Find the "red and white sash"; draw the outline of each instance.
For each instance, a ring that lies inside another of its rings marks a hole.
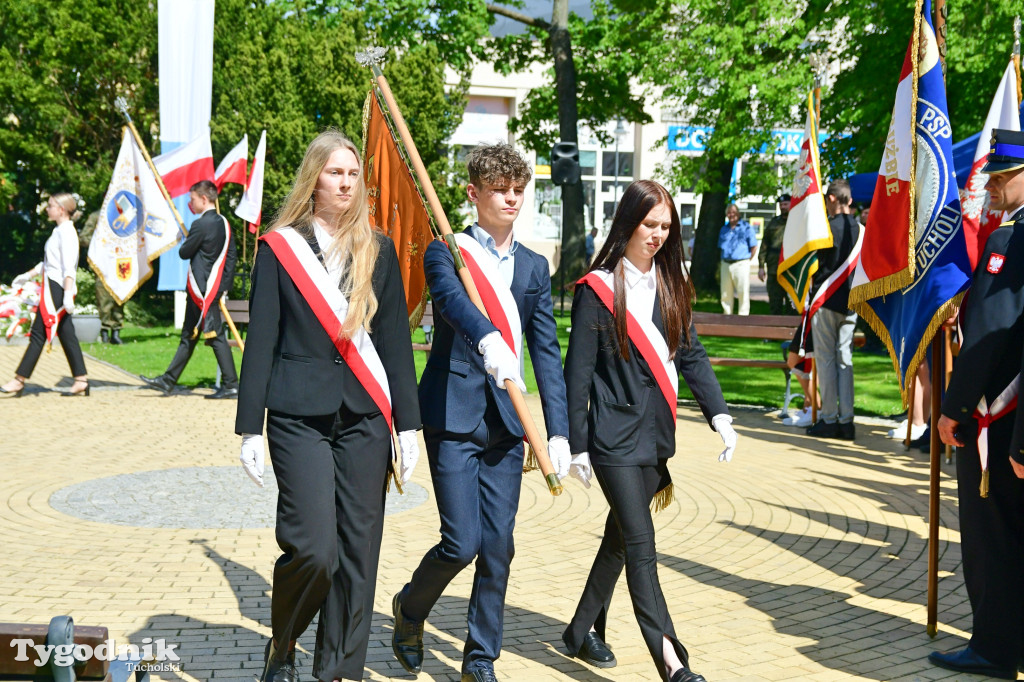
[[[46,342],[52,347],[53,340],[56,335],[60,322],[68,314],[62,304],[59,308],[53,303],[49,280],[43,275],[40,296],[40,300],[37,313],[41,318],[45,328]]]
[[[386,420],[390,431],[393,420],[389,385],[386,372],[366,329],[361,327],[348,339],[337,337],[348,313],[348,302],[317,257],[305,239],[292,228],[286,227],[266,233],[261,239],[269,246],[304,298],[352,372],[370,396]]]
[[[223,248],[214,262],[208,277],[205,293],[199,286],[190,262],[186,287],[188,294],[192,300],[202,310],[194,331],[199,331],[207,314],[217,297],[225,268],[226,256],[231,237],[229,224],[224,216],[217,216],[222,219],[225,231],[225,238]]]
[[[846,260],[820,285],[812,298],[808,307],[808,321],[812,318],[814,314],[823,304],[851,275],[857,267],[866,230],[862,226],[859,231],[858,238]]]
[[[522,358],[522,325],[518,308],[509,286],[505,281],[492,259],[479,242],[470,235],[463,232],[455,235],[455,239],[480,295],[489,319],[500,332],[503,339],[518,358]]]
[[[991,424],[1015,410],[1017,406],[1021,375],[1019,373],[1010,383],[996,398],[989,407],[983,395],[973,415],[978,422],[978,430],[977,443],[982,472],[988,471],[988,429]]]
[[[638,319],[629,309],[629,300],[627,295],[627,334],[651,370],[675,421],[678,401],[678,372],[671,358],[671,352],[665,339],[651,319]],[[589,273],[579,280],[592,288],[602,302],[614,316],[614,275],[606,270],[596,270]]]

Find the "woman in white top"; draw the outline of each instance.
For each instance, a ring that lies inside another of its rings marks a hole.
[[[27,272],[14,279],[16,285],[42,274],[44,287],[40,293],[40,305],[31,328],[29,345],[15,374],[15,378],[0,387],[0,392],[20,397],[24,391],[25,383],[32,373],[48,337],[52,338],[52,326],[56,324],[56,334],[67,358],[74,380],[71,390],[64,395],[89,395],[89,386],[83,356],[76,336],[72,319],[76,289],[76,273],[79,255],[78,235],[72,221],[81,217],[75,197],[67,193],[57,193],[50,197],[46,207],[48,219],[55,222],[56,226],[45,244],[43,261]]]

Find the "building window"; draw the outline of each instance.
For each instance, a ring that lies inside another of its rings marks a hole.
[[[633,152],[618,151],[618,173],[616,173],[615,166],[616,153],[612,150],[602,150],[602,175],[606,177],[613,177],[617,175],[621,177],[633,178]]]

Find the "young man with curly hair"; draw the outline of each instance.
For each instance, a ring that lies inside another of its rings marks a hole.
[[[492,663],[500,655],[505,597],[514,550],[513,528],[519,501],[524,455],[523,428],[504,386],[507,378],[525,389],[520,373],[521,339],[525,335],[539,388],[548,435],[550,457],[560,477],[568,473],[569,459],[566,392],[552,306],[548,260],[517,242],[513,228],[532,172],[525,160],[508,143],[476,147],[468,157],[468,198],[476,207],[477,221],[455,238],[488,311],[489,320],[473,305],[457,274],[453,257],[441,242],[432,242],[424,255],[424,266],[435,309],[435,331],[431,352],[418,389],[430,470],[441,523],[441,541],[425,554],[410,580],[393,599],[395,622],[392,647],[403,668],[416,675],[423,664],[423,624],[451,579],[475,560],[474,584],[468,610],[468,633],[462,667],[462,682],[490,682],[496,680]]]

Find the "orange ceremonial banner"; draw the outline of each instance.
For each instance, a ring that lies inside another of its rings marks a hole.
[[[395,244],[406,294],[411,329],[419,325],[427,295],[422,257],[432,237],[429,215],[408,165],[400,151],[391,128],[374,89],[365,98],[363,121],[365,180],[370,199],[370,218]]]

